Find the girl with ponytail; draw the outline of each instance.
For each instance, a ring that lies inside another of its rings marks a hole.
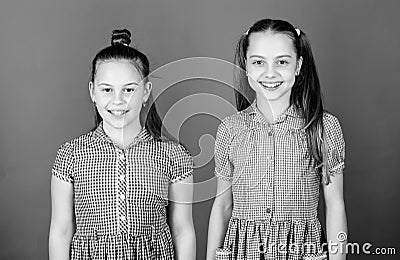
[[[263,19],[255,23],[241,37],[238,43],[235,56],[235,63],[237,70],[236,105],[239,112],[224,119],[218,128],[215,147],[215,173],[218,178],[217,192],[210,218],[208,246],[208,259],[263,259],[328,259],[345,259],[345,254],[340,251],[336,253],[323,246],[324,242],[337,243],[338,248],[342,248],[346,242],[341,235],[347,232],[346,216],[343,197],[343,177],[345,146],[341,127],[337,118],[323,109],[320,84],[310,45],[305,33],[286,21],[273,19]],[[321,187],[324,195],[326,214],[326,238],[317,215],[317,210]]]
[[[131,34],[127,29],[113,31],[111,45],[98,52],[92,63],[92,73],[89,85],[89,92],[96,111],[96,127],[91,131],[63,144],[59,149],[53,166],[51,184],[52,212],[49,239],[49,252],[51,260],[127,259],[195,259],[195,237],[192,216],[191,202],[193,194],[192,180],[193,164],[191,156],[183,146],[168,139],[163,131],[162,122],[158,114],[151,95],[152,85],[149,79],[149,63],[147,57],[137,49],[129,46]]]

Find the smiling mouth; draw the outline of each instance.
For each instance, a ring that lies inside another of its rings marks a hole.
[[[124,115],[129,111],[125,110],[108,110],[108,112],[115,116],[119,117]]]
[[[265,82],[260,82],[258,83],[264,87],[264,88],[272,90],[279,88],[279,86],[280,86],[284,83],[282,82],[267,83]]]

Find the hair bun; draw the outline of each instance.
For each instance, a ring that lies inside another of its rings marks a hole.
[[[125,29],[121,30],[113,30],[112,33],[111,44],[112,46],[121,44],[122,45],[129,46],[129,45],[131,42],[131,34],[129,30]]]

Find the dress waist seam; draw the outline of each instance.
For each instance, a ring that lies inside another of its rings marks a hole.
[[[166,231],[169,231],[169,228],[167,224],[160,226],[150,225],[142,226],[134,228],[130,228],[128,232],[108,232],[94,229],[89,231],[81,231],[77,230],[74,235],[74,237],[82,237],[80,238],[87,237],[91,238],[108,237],[112,237],[125,236],[132,237],[153,236],[158,235]]]
[[[319,224],[320,222],[318,218],[308,219],[285,219],[279,220],[270,218],[268,219],[255,219],[245,218],[235,217],[233,216],[229,219],[232,221],[241,221],[252,222],[256,224],[275,223],[317,223]]]

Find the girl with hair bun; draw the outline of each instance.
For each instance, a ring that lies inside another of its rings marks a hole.
[[[320,84],[310,45],[305,33],[286,21],[274,19],[262,19],[251,26],[248,31],[241,36],[236,49],[235,61],[238,71],[238,84],[236,90],[236,105],[239,112],[224,119],[218,128],[215,145],[215,174],[218,178],[217,196],[214,202],[210,217],[207,259],[233,259],[320,260],[329,258],[331,260],[346,259],[345,250],[347,226],[343,195],[343,177],[345,146],[341,127],[337,118],[323,109]],[[323,192],[326,212],[326,238],[317,215],[320,188]],[[328,241],[328,248],[324,246],[324,241]],[[329,247],[336,244],[336,248]]]
[[[147,58],[141,51],[129,46],[131,33],[127,29],[113,31],[111,46],[104,48],[93,59],[89,92],[96,111],[96,127],[91,131],[63,144],[59,149],[52,169],[51,190],[52,210],[49,240],[49,254],[51,260],[76,259],[195,259],[195,235],[193,226],[191,201],[193,196],[192,180],[193,164],[190,154],[183,146],[166,137],[151,94],[152,84],[149,80],[149,63]]]

